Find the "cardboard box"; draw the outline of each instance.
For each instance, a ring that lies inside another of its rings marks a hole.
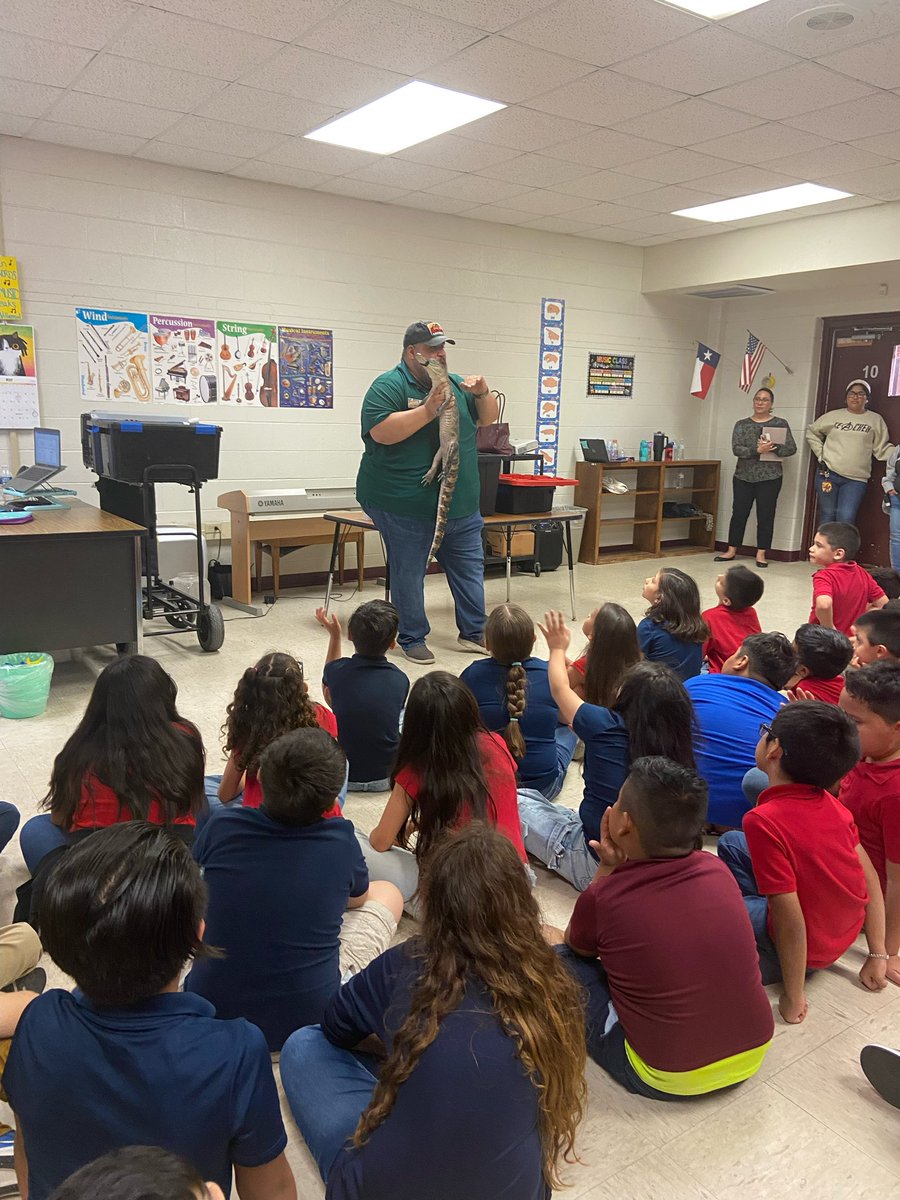
[[[514,531],[511,538],[511,554],[515,556],[524,555],[533,556],[534,552],[535,539],[534,532],[530,530]],[[506,534],[502,529],[487,531],[486,540],[493,556],[506,557]]]

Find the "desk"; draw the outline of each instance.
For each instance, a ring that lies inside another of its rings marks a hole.
[[[571,523],[583,520],[585,509],[573,507],[559,507],[543,513],[509,514],[497,513],[483,518],[485,529],[499,528],[505,531],[506,543],[506,601],[511,601],[511,543],[512,533],[515,528],[533,528],[538,525],[554,522],[563,525],[568,564],[570,598],[572,618],[576,618],[576,609]],[[322,520],[334,523],[332,549],[324,607],[328,611],[331,597],[335,567],[341,542],[341,532],[344,527],[374,532],[376,528],[370,517],[360,510],[324,513]],[[390,572],[386,562],[385,567],[385,599],[390,599]]]
[[[68,509],[48,509],[34,514],[34,521],[21,525],[0,525],[0,572],[4,593],[0,633],[0,653],[55,650],[114,643],[140,650],[142,645],[141,596],[141,541],[142,527],[73,498]]]

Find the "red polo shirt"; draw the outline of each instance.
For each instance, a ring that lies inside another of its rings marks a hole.
[[[833,605],[833,627],[850,636],[851,628],[857,619],[873,603],[886,595],[869,573],[857,563],[841,561],[816,571],[813,577],[813,601],[809,622],[819,624],[815,609],[816,600],[821,596],[831,596]]]
[[[860,761],[842,781],[839,799],[849,810],[858,829],[861,843],[871,859],[879,877],[884,892],[887,885],[886,862],[900,863],[900,759],[882,763]]]
[[[751,606],[742,610],[735,610],[731,607],[721,603],[702,614],[703,619],[710,628],[710,636],[703,646],[704,655],[708,661],[711,674],[721,672],[722,664],[738,650],[747,636],[761,632],[761,627],[755,608]]]
[[[837,704],[844,686],[844,676],[840,675],[831,679],[821,679],[813,677],[808,677],[801,680],[796,686],[801,690],[810,692],[815,699],[828,703]]]

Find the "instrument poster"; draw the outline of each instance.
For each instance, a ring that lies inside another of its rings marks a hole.
[[[277,348],[274,344],[277,329],[272,325],[218,320],[217,325],[218,402],[258,407],[278,407]]]
[[[544,298],[541,304],[541,338],[539,350],[538,371],[536,438],[544,463],[544,469],[552,473],[557,466],[562,368],[563,362],[565,300]],[[539,473],[539,465],[535,464],[534,473]]]
[[[279,341],[280,407],[285,408],[333,408],[333,335],[332,331],[283,326],[279,326]]]
[[[146,313],[133,313],[83,307],[75,308],[81,396],[83,400],[92,403],[125,400],[134,400],[145,403],[153,399],[148,360],[148,319]]]
[[[33,428],[40,425],[34,333],[33,326],[0,324],[0,429]]]
[[[216,329],[214,319],[149,314],[149,338],[152,372],[152,389],[154,402],[181,405],[216,403],[218,384],[216,368]]]

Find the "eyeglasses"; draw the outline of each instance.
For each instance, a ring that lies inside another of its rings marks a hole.
[[[864,391],[860,390],[852,390],[846,394],[850,396],[857,398],[868,398],[868,393]]]
[[[767,740],[772,737],[772,728],[770,724],[762,722],[759,727],[759,736],[762,738],[766,738]]]

